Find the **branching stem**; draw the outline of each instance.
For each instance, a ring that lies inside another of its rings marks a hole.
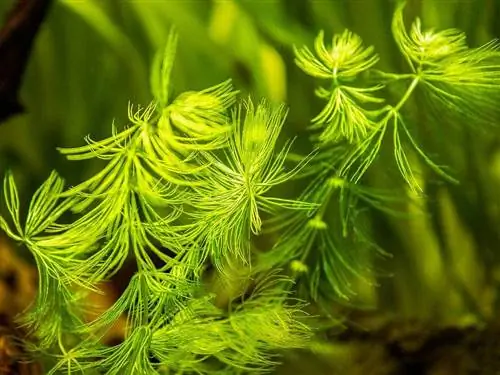
[[[414,76],[414,78],[406,91],[400,100],[392,110],[382,121],[383,122],[384,122],[390,119],[394,114],[395,113],[399,111],[409,99],[416,88],[421,78],[417,75],[418,76]]]

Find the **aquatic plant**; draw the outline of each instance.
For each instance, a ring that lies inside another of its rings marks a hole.
[[[71,161],[101,159],[105,164],[98,173],[71,187],[54,171],[34,194],[28,208],[22,208],[13,175],[8,172],[3,185],[3,199],[11,218],[0,217],[0,229],[31,252],[39,273],[39,295],[21,320],[33,335],[33,350],[47,355],[52,366],[48,373],[166,374],[171,373],[255,373],[272,369],[278,362],[277,354],[287,349],[308,348],[313,337],[312,320],[305,317],[306,303],[319,304],[332,299],[350,300],[357,279],[372,283],[371,259],[377,254],[386,254],[372,238],[366,212],[373,209],[398,215],[392,204],[406,197],[396,197],[390,189],[376,188],[369,183],[369,173],[382,151],[389,151],[409,192],[423,195],[422,174],[430,172],[454,184],[457,179],[427,153],[419,141],[419,120],[407,107],[416,94],[422,94],[429,111],[442,111],[458,124],[491,125],[496,121],[500,78],[499,45],[496,40],[475,49],[467,46],[464,33],[457,30],[424,30],[418,18],[407,31],[401,3],[394,12],[392,34],[409,68],[403,74],[378,70],[379,55],[350,30],[334,35],[329,45],[320,31],[313,47],[295,46],[296,65],[305,73],[326,83],[314,93],[327,104],[310,124],[312,148],[304,157],[293,152],[293,138],[280,145],[280,134],[287,121],[287,107],[267,100],[240,99],[230,80],[200,91],[187,92],[172,96],[171,77],[179,34],[172,29],[166,46],[157,54],[151,75],[152,102],[144,107],[128,105],[128,124],[123,128],[113,125],[110,137],[102,140],[85,139],[88,145],[58,149]],[[88,294],[95,292],[131,259],[138,268],[123,293],[108,310],[91,322],[84,320]],[[125,339],[112,347],[101,342],[106,332],[124,315],[127,321]],[[305,184],[298,198],[277,187]]]

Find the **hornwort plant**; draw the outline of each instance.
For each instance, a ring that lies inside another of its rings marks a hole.
[[[295,48],[296,64],[303,72],[326,83],[314,93],[327,103],[310,125],[313,150],[304,158],[291,153],[292,139],[278,147],[278,138],[287,118],[286,106],[240,98],[229,80],[199,92],[186,92],[171,98],[170,79],[178,38],[173,30],[164,49],[158,53],[150,76],[154,101],[145,107],[128,106],[129,125],[123,129],[112,126],[112,136],[99,142],[87,137],[85,146],[59,149],[70,160],[102,159],[106,163],[102,170],[76,186],[65,187],[63,179],[53,172],[32,197],[26,215],[22,215],[14,177],[8,172],[3,183],[3,198],[11,218],[0,217],[0,226],[6,234],[29,249],[38,268],[39,288],[36,300],[20,320],[32,332],[31,349],[45,358],[48,373],[123,374],[238,374],[270,371],[278,362],[278,353],[288,349],[313,347],[316,320],[305,316],[310,306],[324,306],[319,312],[328,316],[325,301],[350,299],[355,290],[352,283],[359,278],[369,282],[371,256],[384,251],[371,239],[367,208],[393,213],[394,193],[371,185],[368,172],[381,152],[390,152],[409,193],[425,194],[424,174],[431,173],[456,184],[454,177],[425,152],[419,138],[419,117],[405,108],[419,94],[429,113],[438,110],[444,127],[448,122],[490,125],[496,120],[500,82],[499,45],[495,40],[475,49],[467,46],[465,35],[458,30],[423,30],[418,18],[408,31],[403,21],[403,3],[394,11],[392,35],[407,63],[407,73],[389,73],[376,69],[379,58],[373,47],[364,46],[360,37],[348,30],[334,36],[330,44],[325,44],[323,31],[318,34],[313,49],[304,46]],[[110,308],[90,323],[83,318],[89,307],[85,296],[111,277],[131,258],[138,266],[125,291]],[[103,343],[104,334],[124,315],[127,321],[125,339],[114,347]],[[294,200],[274,188],[295,181],[308,181],[301,195]]]

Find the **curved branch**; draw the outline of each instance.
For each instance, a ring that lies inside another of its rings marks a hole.
[[[26,65],[31,52],[34,39],[47,13],[52,0],[17,0],[13,7],[7,15],[4,25],[0,31],[0,123],[17,114],[23,113],[24,109],[19,100],[18,95]]]

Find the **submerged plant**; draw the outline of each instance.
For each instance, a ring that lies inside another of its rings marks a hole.
[[[275,155],[274,148],[286,115],[283,105],[274,109],[264,101],[255,107],[250,100],[231,116],[228,111],[234,102],[236,94],[229,81],[199,92],[185,93],[170,101],[168,92],[171,64],[174,59],[176,35],[172,32],[162,63],[153,80],[155,101],[143,109],[129,106],[129,126],[122,130],[113,127],[112,137],[99,141],[87,140],[88,146],[59,149],[69,160],[102,159],[108,163],[103,169],[80,184],[64,189],[64,181],[54,172],[33,197],[23,224],[14,178],[9,173],[4,182],[4,196],[13,226],[1,217],[0,225],[7,234],[27,247],[33,254],[39,270],[39,293],[36,301],[23,319],[36,337],[38,350],[52,351],[57,347],[60,352],[53,371],[92,371],[122,374],[181,372],[211,373],[228,371],[232,368],[257,372],[275,364],[273,351],[303,346],[310,330],[299,320],[299,307],[286,301],[289,280],[273,276],[255,275],[250,298],[220,307],[213,294],[203,284],[203,269],[207,262],[214,263],[222,273],[222,265],[231,265],[233,260],[250,262],[250,233],[259,234],[261,225],[260,211],[269,212],[280,207],[305,209],[311,206],[304,203],[265,196],[269,189],[290,179],[297,171],[281,171],[290,143]],[[137,270],[124,293],[111,308],[92,322],[84,322],[85,295],[112,276],[130,259],[136,260]],[[110,348],[101,343],[102,336],[123,314],[127,314],[126,338],[122,344]]]
[[[292,139],[279,146],[279,137],[286,123],[287,108],[264,101],[240,100],[230,80],[200,91],[185,92],[172,99],[170,84],[178,36],[173,30],[164,49],[158,53],[152,68],[151,83],[154,100],[145,107],[128,106],[129,124],[121,130],[113,125],[111,137],[97,141],[87,138],[85,146],[59,149],[72,162],[98,158],[107,163],[98,173],[69,188],[54,171],[33,196],[26,211],[22,207],[12,173],[4,178],[3,197],[10,219],[0,217],[0,229],[31,251],[39,273],[39,290],[36,300],[21,320],[32,332],[35,350],[50,355],[52,367],[48,373],[166,374],[259,373],[275,367],[279,350],[308,347],[313,331],[304,319],[305,304],[297,296],[314,304],[333,299],[348,301],[356,293],[355,280],[375,281],[370,268],[374,254],[386,254],[371,237],[369,214],[373,209],[396,215],[396,204],[404,198],[370,183],[369,169],[388,148],[405,183],[414,192],[423,192],[420,162],[441,177],[455,181],[445,169],[427,155],[418,138],[419,119],[406,110],[418,89],[433,105],[439,105],[452,116],[479,124],[492,123],[498,110],[495,101],[500,92],[500,69],[498,43],[492,42],[478,48],[468,48],[463,32],[423,30],[418,18],[408,33],[403,21],[404,4],[397,7],[392,24],[393,37],[409,67],[406,73],[387,73],[376,69],[379,58],[372,46],[365,47],[360,36],[346,30],[326,45],[323,31],[316,38],[313,52],[307,47],[295,48],[296,63],[305,73],[326,82],[315,94],[327,103],[310,125],[315,150],[292,165]],[[123,293],[108,310],[89,323],[84,317],[88,293],[96,291],[128,262],[135,262],[137,270]],[[113,346],[102,343],[106,333],[123,315],[128,319],[124,342]],[[308,181],[299,197],[290,197],[281,187],[292,181]],[[214,291],[213,279],[240,284],[230,291]],[[407,84],[396,99],[388,86]]]

